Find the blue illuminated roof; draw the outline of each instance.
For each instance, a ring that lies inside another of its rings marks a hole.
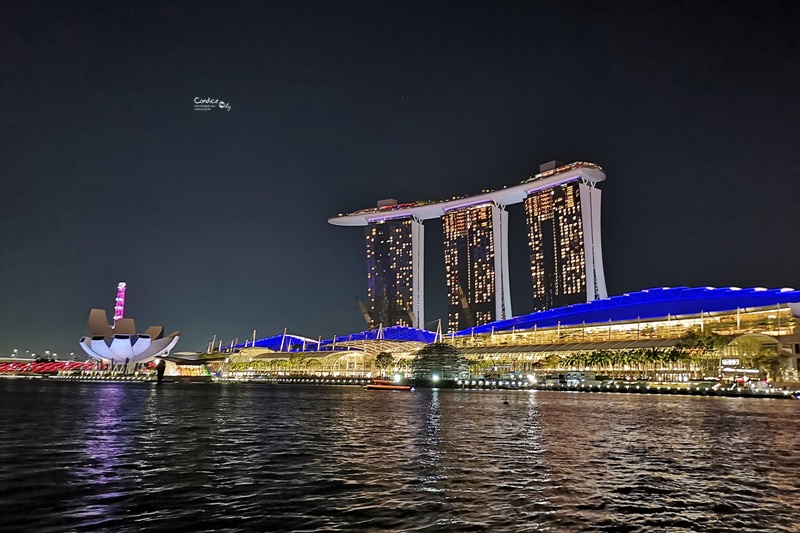
[[[379,340],[379,334],[381,340],[392,341],[406,341],[428,343],[433,343],[436,337],[436,332],[403,326],[393,326],[389,327],[385,327],[379,330],[372,330],[364,331],[347,335],[337,336],[332,339],[322,340],[322,349],[332,346],[334,342],[339,343],[370,340]]]
[[[318,343],[316,340],[289,334],[280,334],[269,337],[255,340],[255,347],[264,348],[275,351],[290,351],[301,350],[304,343],[308,346],[316,347]],[[234,344],[232,348],[237,349],[246,348],[250,348],[254,346],[251,340],[242,343]],[[230,345],[222,349],[231,349]]]
[[[684,315],[698,315],[702,312],[709,313],[772,306],[791,303],[800,303],[800,291],[792,289],[772,289],[756,288],[742,289],[734,287],[721,288],[705,287],[696,288],[678,287],[664,287],[645,290],[579,304],[532,313],[459,331],[455,336],[463,336],[503,331],[531,329],[535,327],[554,327],[558,325],[566,326],[607,322],[628,321]]]
[[[344,343],[350,342],[384,340],[401,342],[406,341],[428,343],[434,342],[436,336],[435,332],[403,326],[393,326],[375,330],[371,330],[339,336],[319,342],[318,340],[289,334],[281,334],[266,338],[256,340],[255,347],[264,348],[274,351],[292,352],[299,351],[317,351],[346,350]],[[233,345],[233,349],[251,348],[254,344],[250,341]],[[225,346],[222,350],[229,350],[231,346]]]

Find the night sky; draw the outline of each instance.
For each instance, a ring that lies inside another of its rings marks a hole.
[[[604,262],[609,295],[662,285],[800,287],[800,236],[796,222],[800,177],[800,8],[798,3],[665,2],[599,3],[595,2],[279,2],[196,2],[171,6],[116,2],[21,3],[5,7],[0,24],[0,68],[3,101],[0,110],[0,356],[14,350],[77,352],[90,307],[112,310],[117,282],[128,282],[127,316],[136,318],[140,331],[153,323],[184,332],[176,351],[202,351],[214,334],[225,340],[289,332],[313,337],[361,331],[365,326],[354,299],[367,296],[363,229],[331,226],[327,217],[370,206],[383,197],[407,201],[445,198],[520,183],[548,160],[596,162],[604,168],[602,219]],[[440,222],[426,222],[426,319],[432,321],[447,314]],[[523,211],[511,207],[512,304],[516,315],[532,308]],[[231,110],[194,111],[194,98],[223,99]]]

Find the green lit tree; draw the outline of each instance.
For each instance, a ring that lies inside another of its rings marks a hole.
[[[459,350],[452,345],[441,343],[435,343],[427,346],[418,352],[411,364],[411,368],[414,379],[423,381],[434,380],[434,376],[443,381],[453,380],[462,378],[466,379],[469,375],[469,363]]]
[[[308,360],[307,356],[302,352],[292,352],[288,358],[290,366],[292,372],[304,372],[307,370]]]

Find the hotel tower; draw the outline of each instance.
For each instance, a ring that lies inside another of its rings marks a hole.
[[[447,211],[443,216],[445,266],[449,300],[448,315],[448,331],[452,332],[502,319],[511,318],[510,293],[508,282],[508,264],[505,252],[507,248],[507,212],[491,203]]]
[[[600,191],[590,183],[578,180],[531,193],[524,202],[528,231],[534,310],[541,310],[599,299],[607,296],[601,259],[600,220]],[[557,167],[554,162],[541,167],[542,173]]]
[[[412,220],[400,220],[381,221],[369,225],[365,228],[367,256],[367,268],[370,327],[377,327],[381,325],[409,325],[413,323],[411,308],[413,292]]]
[[[411,217],[380,219],[369,223],[365,228],[368,290],[368,310],[370,327],[399,325],[419,327],[424,317],[421,301],[423,289],[423,273],[421,269],[424,251],[424,228],[421,222]],[[383,200],[378,203],[378,209],[390,207],[397,205],[396,200]]]

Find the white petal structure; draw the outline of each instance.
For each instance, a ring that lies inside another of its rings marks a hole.
[[[107,344],[105,338],[101,337],[91,337],[86,344],[82,343],[82,347],[88,345],[87,353],[91,356],[98,358],[109,360],[114,360],[114,355]]]
[[[136,353],[143,353],[148,350],[151,344],[151,340],[149,335],[140,335],[136,341],[133,345],[133,351]]]
[[[131,335],[115,335],[110,346],[110,350],[114,355],[114,359],[124,361],[133,359],[134,355]]]
[[[135,333],[134,321],[130,319],[123,319],[118,321],[116,331],[108,323],[106,311],[101,309],[92,309],[89,315],[88,326],[92,336],[81,337],[80,347],[91,357],[118,364],[127,362],[132,363],[146,362],[159,355],[167,355],[177,343],[181,332],[175,332],[167,336],[163,334],[163,326],[151,326],[146,333],[139,335]]]

